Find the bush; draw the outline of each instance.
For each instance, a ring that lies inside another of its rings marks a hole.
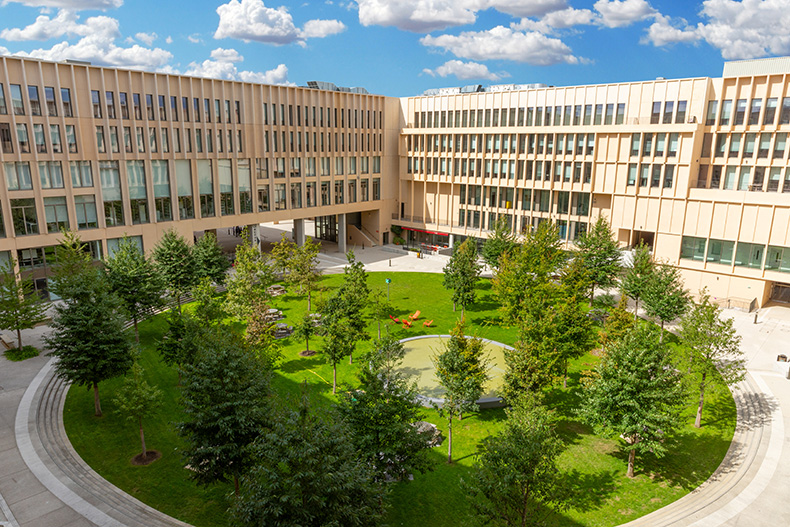
[[[40,352],[37,348],[31,345],[24,345],[21,349],[17,348],[5,351],[5,355],[7,359],[14,362],[18,362],[24,360],[38,356]]]
[[[605,309],[609,308],[613,308],[617,303],[615,297],[611,294],[603,294],[598,296],[594,300],[594,304],[596,307],[600,307]]]
[[[400,237],[403,231],[403,227],[396,225],[391,225],[390,230],[396,237]]]
[[[393,240],[393,243],[396,245],[402,245],[406,243],[406,241],[404,238],[397,236],[395,236]]]

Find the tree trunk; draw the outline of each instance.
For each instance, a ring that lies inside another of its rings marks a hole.
[[[453,305],[453,311],[456,312],[456,303],[454,300]]]
[[[138,417],[139,428],[140,436],[142,447],[142,458],[144,461],[147,457],[147,450],[145,442],[144,432],[142,422],[142,417]]]
[[[563,389],[567,389],[567,372],[568,366],[567,361],[565,361],[564,366],[563,386]]]
[[[638,319],[638,311],[639,301],[638,297],[634,299],[635,301],[634,321],[635,323]]]
[[[95,416],[100,417],[102,416],[102,412],[100,402],[98,383],[93,381],[94,396]]]
[[[381,339],[381,322],[382,321],[378,320],[378,339]]]
[[[306,336],[306,351],[309,351],[309,336]]]
[[[462,303],[462,321],[465,317],[465,307]]]
[[[449,421],[448,419],[448,464],[452,464],[452,423],[453,419],[451,414]]]
[[[698,407],[694,426],[697,428],[701,428],[701,417],[704,404],[704,394],[705,388],[706,372],[702,372],[702,379],[700,385],[700,395]]]
[[[590,298],[589,303],[589,307],[592,308],[593,306],[594,296],[595,288],[595,284],[592,284]]]
[[[629,453],[628,462],[627,477],[632,478],[634,477],[634,472],[635,450],[630,450]]]
[[[308,307],[308,312],[312,311],[311,310],[311,291],[308,287],[307,293]]]
[[[18,349],[21,350],[22,348],[21,332],[21,328],[17,328],[18,345]]]
[[[238,475],[234,475],[234,489],[235,495],[238,499],[240,493],[239,484],[239,480]]]
[[[177,301],[178,311],[180,315],[182,313],[181,306],[181,296],[178,292],[177,295]]]
[[[137,314],[134,314],[133,317],[134,330],[135,330],[136,343],[139,345],[140,341],[138,326],[138,321]]]
[[[661,330],[659,344],[663,343],[664,325],[664,320],[661,320]]]
[[[333,395],[336,394],[336,387],[337,381],[336,383],[337,375],[337,367],[335,362],[333,365]]]
[[[353,364],[353,350],[349,355],[349,364]]]

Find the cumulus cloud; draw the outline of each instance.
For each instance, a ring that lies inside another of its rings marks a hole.
[[[489,4],[482,8],[492,7],[498,11],[518,17],[540,17],[549,13],[562,10],[568,6],[566,0],[533,0],[529,1],[519,0],[490,0],[490,1],[480,3]]]
[[[79,17],[75,12],[68,10],[60,10],[54,18],[44,15],[39,15],[33,23],[23,28],[7,28],[0,31],[0,37],[8,41],[25,41],[36,40],[43,41],[64,36],[86,36],[98,33],[102,35],[111,35],[115,37],[119,35],[119,25],[116,19],[104,16],[91,17],[85,20],[85,23],[79,23]]]
[[[684,19],[678,19],[675,23],[668,17],[660,14],[655,16],[655,20],[647,30],[645,35],[640,42],[645,43],[651,43],[656,46],[662,46],[677,43],[689,43],[698,41],[701,38],[695,27],[689,27],[687,23]]]
[[[3,3],[17,3],[33,7],[67,8],[77,10],[97,10],[117,8],[123,5],[123,0],[4,0]]]
[[[243,62],[243,57],[236,50],[230,49],[217,48],[211,52],[212,59],[197,63],[192,63],[184,74],[201,77],[241,81],[268,84],[287,85],[294,86],[292,82],[288,81],[288,69],[283,63],[271,70],[264,72],[240,71],[235,63]]]
[[[158,36],[155,32],[148,33],[139,32],[135,34],[135,38],[149,46],[151,46]]]
[[[560,63],[576,64],[580,62],[579,58],[573,55],[569,47],[560,40],[555,38],[551,38],[539,32],[527,32],[499,26],[486,31],[474,32],[464,32],[457,36],[451,35],[442,35],[435,37],[428,35],[419,40],[425,46],[442,48],[452,53],[458,57],[476,60],[507,60],[525,63],[532,65],[550,65]]]
[[[452,76],[465,80],[470,79],[483,79],[493,81],[497,81],[510,75],[505,72],[495,73],[490,71],[486,65],[474,62],[465,62],[458,60],[451,60],[433,70],[427,68],[423,69],[423,73],[433,76],[445,77]]]
[[[187,36],[187,40],[192,43],[194,44],[201,43],[202,41],[198,34],[194,34]]]
[[[165,42],[168,44],[172,44],[173,42],[173,38],[171,36],[167,36],[169,37],[166,37]]]
[[[644,20],[656,14],[658,12],[650,6],[646,0],[598,0],[594,5],[594,9],[600,14],[599,23],[610,28],[615,28],[627,26],[638,21]]]
[[[338,33],[345,30],[345,25],[335,20],[309,20],[302,29],[297,28],[290,13],[286,7],[271,8],[266,6],[262,0],[231,0],[226,4],[221,5],[216,9],[220,19],[214,35],[215,39],[230,38],[239,39],[245,41],[254,41],[278,45],[294,43],[301,43],[307,38],[319,38]]]
[[[790,25],[790,6],[786,0],[745,0],[738,2],[731,0],[705,0],[700,15],[710,20],[706,23],[698,24],[697,33],[711,45],[721,50],[724,59],[739,59],[754,58],[770,55],[784,55],[790,53],[790,35],[787,30]]]

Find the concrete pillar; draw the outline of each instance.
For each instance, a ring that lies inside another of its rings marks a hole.
[[[454,234],[450,234],[449,237],[449,248],[454,248],[454,243],[455,241]]]
[[[304,245],[305,241],[305,219],[294,219],[293,238],[295,243],[299,246]]]
[[[346,254],[347,250],[347,233],[346,214],[338,214],[337,217],[338,248],[339,252]]]
[[[247,226],[247,231],[251,244],[255,247],[260,251],[261,247],[260,224],[251,224]]]

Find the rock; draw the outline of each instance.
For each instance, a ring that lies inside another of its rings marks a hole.
[[[419,433],[425,436],[427,445],[430,448],[441,445],[444,439],[440,430],[438,430],[437,426],[431,423],[424,421],[418,421],[411,424],[417,429]]]

